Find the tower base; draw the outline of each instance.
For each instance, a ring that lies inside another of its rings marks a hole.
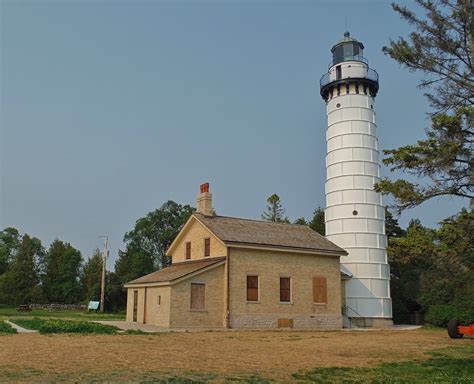
[[[349,322],[350,326],[354,327],[363,328],[371,328],[380,329],[393,327],[393,320],[390,318],[376,318],[350,317]]]

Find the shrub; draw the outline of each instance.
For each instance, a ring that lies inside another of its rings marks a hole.
[[[445,327],[450,319],[458,319],[462,323],[468,324],[474,321],[474,304],[465,302],[462,303],[431,305],[428,310],[425,316],[425,321],[431,324],[439,326]]]
[[[20,326],[21,327],[31,330],[39,330],[46,320],[36,317],[32,319],[18,318],[10,319],[10,321]]]
[[[5,322],[0,320],[0,335],[9,334],[13,334],[17,333],[16,329],[14,328],[9,324]]]
[[[40,333],[44,334],[65,333],[95,334],[116,334],[117,328],[113,326],[96,323],[85,321],[71,321],[55,319],[51,319],[45,321],[39,328]]]

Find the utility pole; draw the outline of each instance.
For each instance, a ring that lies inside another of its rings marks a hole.
[[[105,238],[104,248],[103,253],[102,274],[101,279],[101,289],[100,308],[100,312],[104,312],[105,291],[105,287],[106,267],[106,261],[109,254],[108,245],[108,236],[100,236],[100,238]]]

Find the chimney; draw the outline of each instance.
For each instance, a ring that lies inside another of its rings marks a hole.
[[[205,183],[200,185],[200,192],[197,197],[196,210],[197,213],[200,213],[207,216],[214,216],[215,213],[212,207],[212,195],[209,191],[209,183]]]

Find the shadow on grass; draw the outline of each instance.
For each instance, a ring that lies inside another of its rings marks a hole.
[[[430,352],[431,357],[427,360],[418,362],[416,361],[411,361],[396,363],[386,363],[374,368],[358,368],[340,367],[320,368],[307,371],[296,372],[291,376],[298,381],[303,381],[333,383],[450,383],[474,383],[474,343],[456,347]]]

